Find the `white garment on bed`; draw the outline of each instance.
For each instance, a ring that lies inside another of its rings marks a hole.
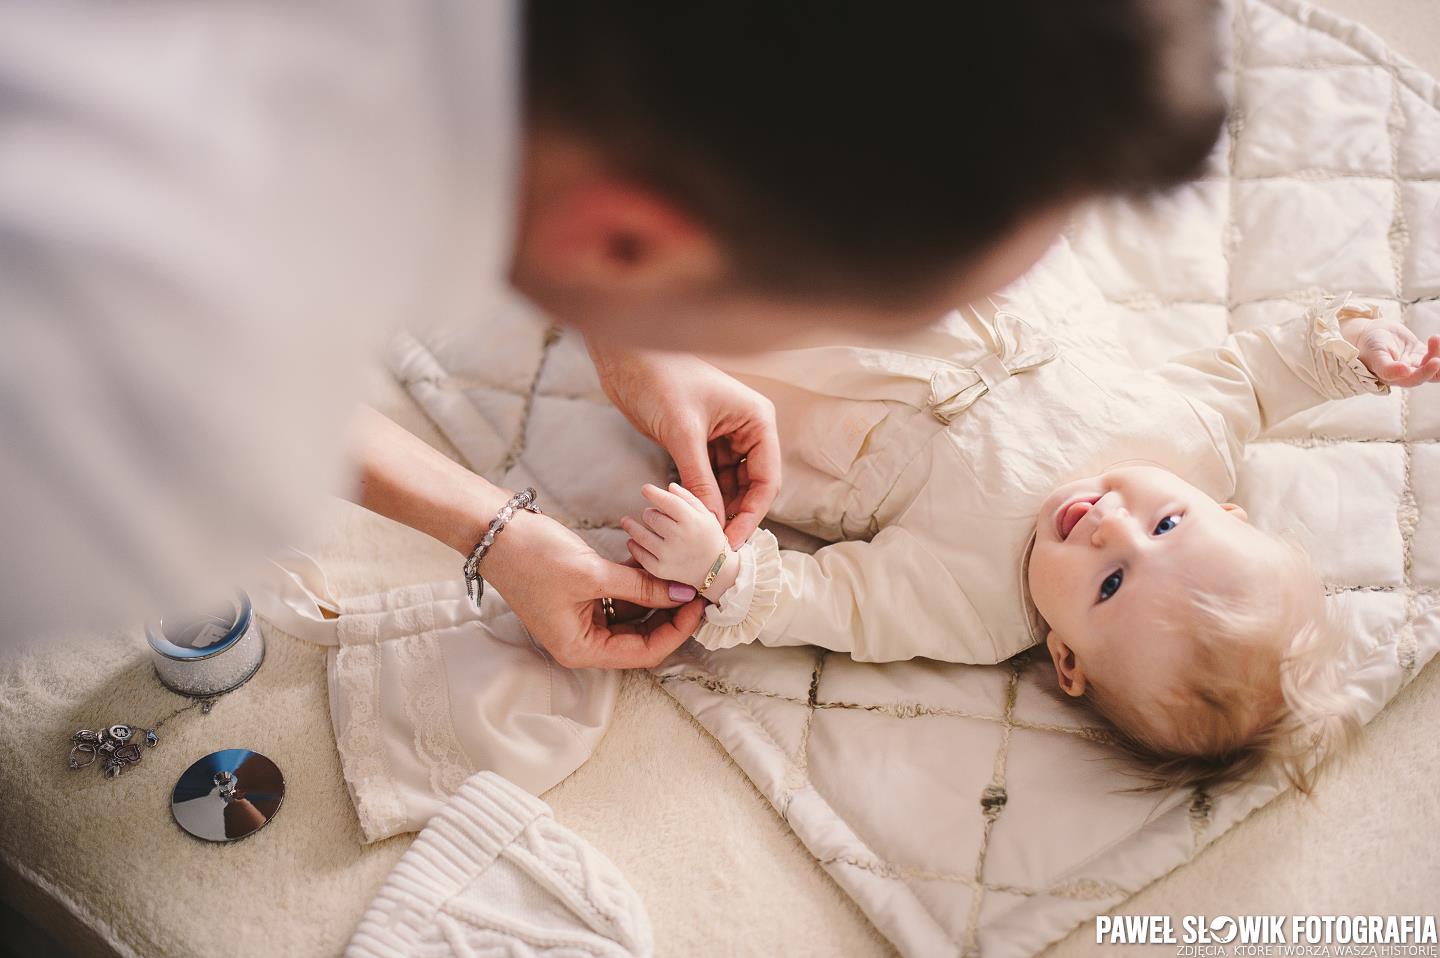
[[[250,592],[256,609],[266,623],[296,637],[331,647],[327,667],[331,716],[343,772],[367,842],[421,829],[476,771],[491,770],[537,796],[562,781],[590,756],[608,726],[619,688],[618,670],[571,670],[558,665],[531,637],[498,594],[489,589],[478,612],[460,579],[336,601],[319,567],[307,555],[291,553],[272,578]]]
[[[366,911],[345,953],[348,958],[472,958],[483,955],[529,958],[548,955],[599,958],[645,958],[653,953],[651,927],[642,901],[612,862],[572,831],[555,821],[547,805],[499,776],[485,771],[468,779],[423,830],[392,871]]]
[[[518,9],[514,0],[266,0],[232,2],[0,1],[0,359],[0,531],[0,640],[91,622],[108,624],[152,614],[158,599],[189,606],[210,587],[243,581],[260,555],[295,538],[325,494],[341,492],[350,478],[342,453],[343,430],[388,333],[405,323],[474,321],[504,292],[518,142]]]

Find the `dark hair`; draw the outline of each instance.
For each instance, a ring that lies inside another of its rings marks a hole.
[[[1214,5],[1208,0],[1018,0],[873,3],[729,0],[722,3],[628,0],[534,0],[527,4],[527,98],[530,122],[583,136],[620,172],[645,180],[713,230],[748,281],[778,292],[827,290],[902,301],[957,277],[967,258],[999,238],[1025,215],[1086,194],[1143,192],[1173,185],[1195,174],[1218,135],[1225,108],[1218,88]]]

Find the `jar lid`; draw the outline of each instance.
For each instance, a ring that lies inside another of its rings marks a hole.
[[[171,809],[176,822],[189,834],[206,841],[229,842],[248,836],[268,824],[278,812],[284,797],[285,785],[282,773],[273,761],[259,752],[242,748],[233,748],[213,752],[195,761],[179,778],[172,793]]]
[[[146,626],[146,635],[150,646],[158,654],[177,661],[192,661],[206,658],[226,651],[243,637],[250,623],[253,613],[249,597],[243,592],[238,592],[208,612],[166,616]]]

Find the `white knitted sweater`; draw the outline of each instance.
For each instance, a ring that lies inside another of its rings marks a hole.
[[[346,951],[347,958],[377,958],[503,955],[509,958],[532,956],[604,956],[608,958],[637,958],[653,954],[651,930],[644,905],[614,864],[572,831],[555,821],[547,804],[488,770],[466,780],[444,809],[429,822],[394,869],[367,910]]]

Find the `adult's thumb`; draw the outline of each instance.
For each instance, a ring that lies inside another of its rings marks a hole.
[[[641,569],[608,563],[601,577],[601,583],[610,598],[628,602],[649,608],[673,608],[685,603],[671,598],[669,591],[670,583],[655,577]]]
[[[722,493],[709,459],[707,448],[702,442],[697,449],[687,447],[678,454],[672,452],[679,473],[680,483],[724,524],[724,503]]]

